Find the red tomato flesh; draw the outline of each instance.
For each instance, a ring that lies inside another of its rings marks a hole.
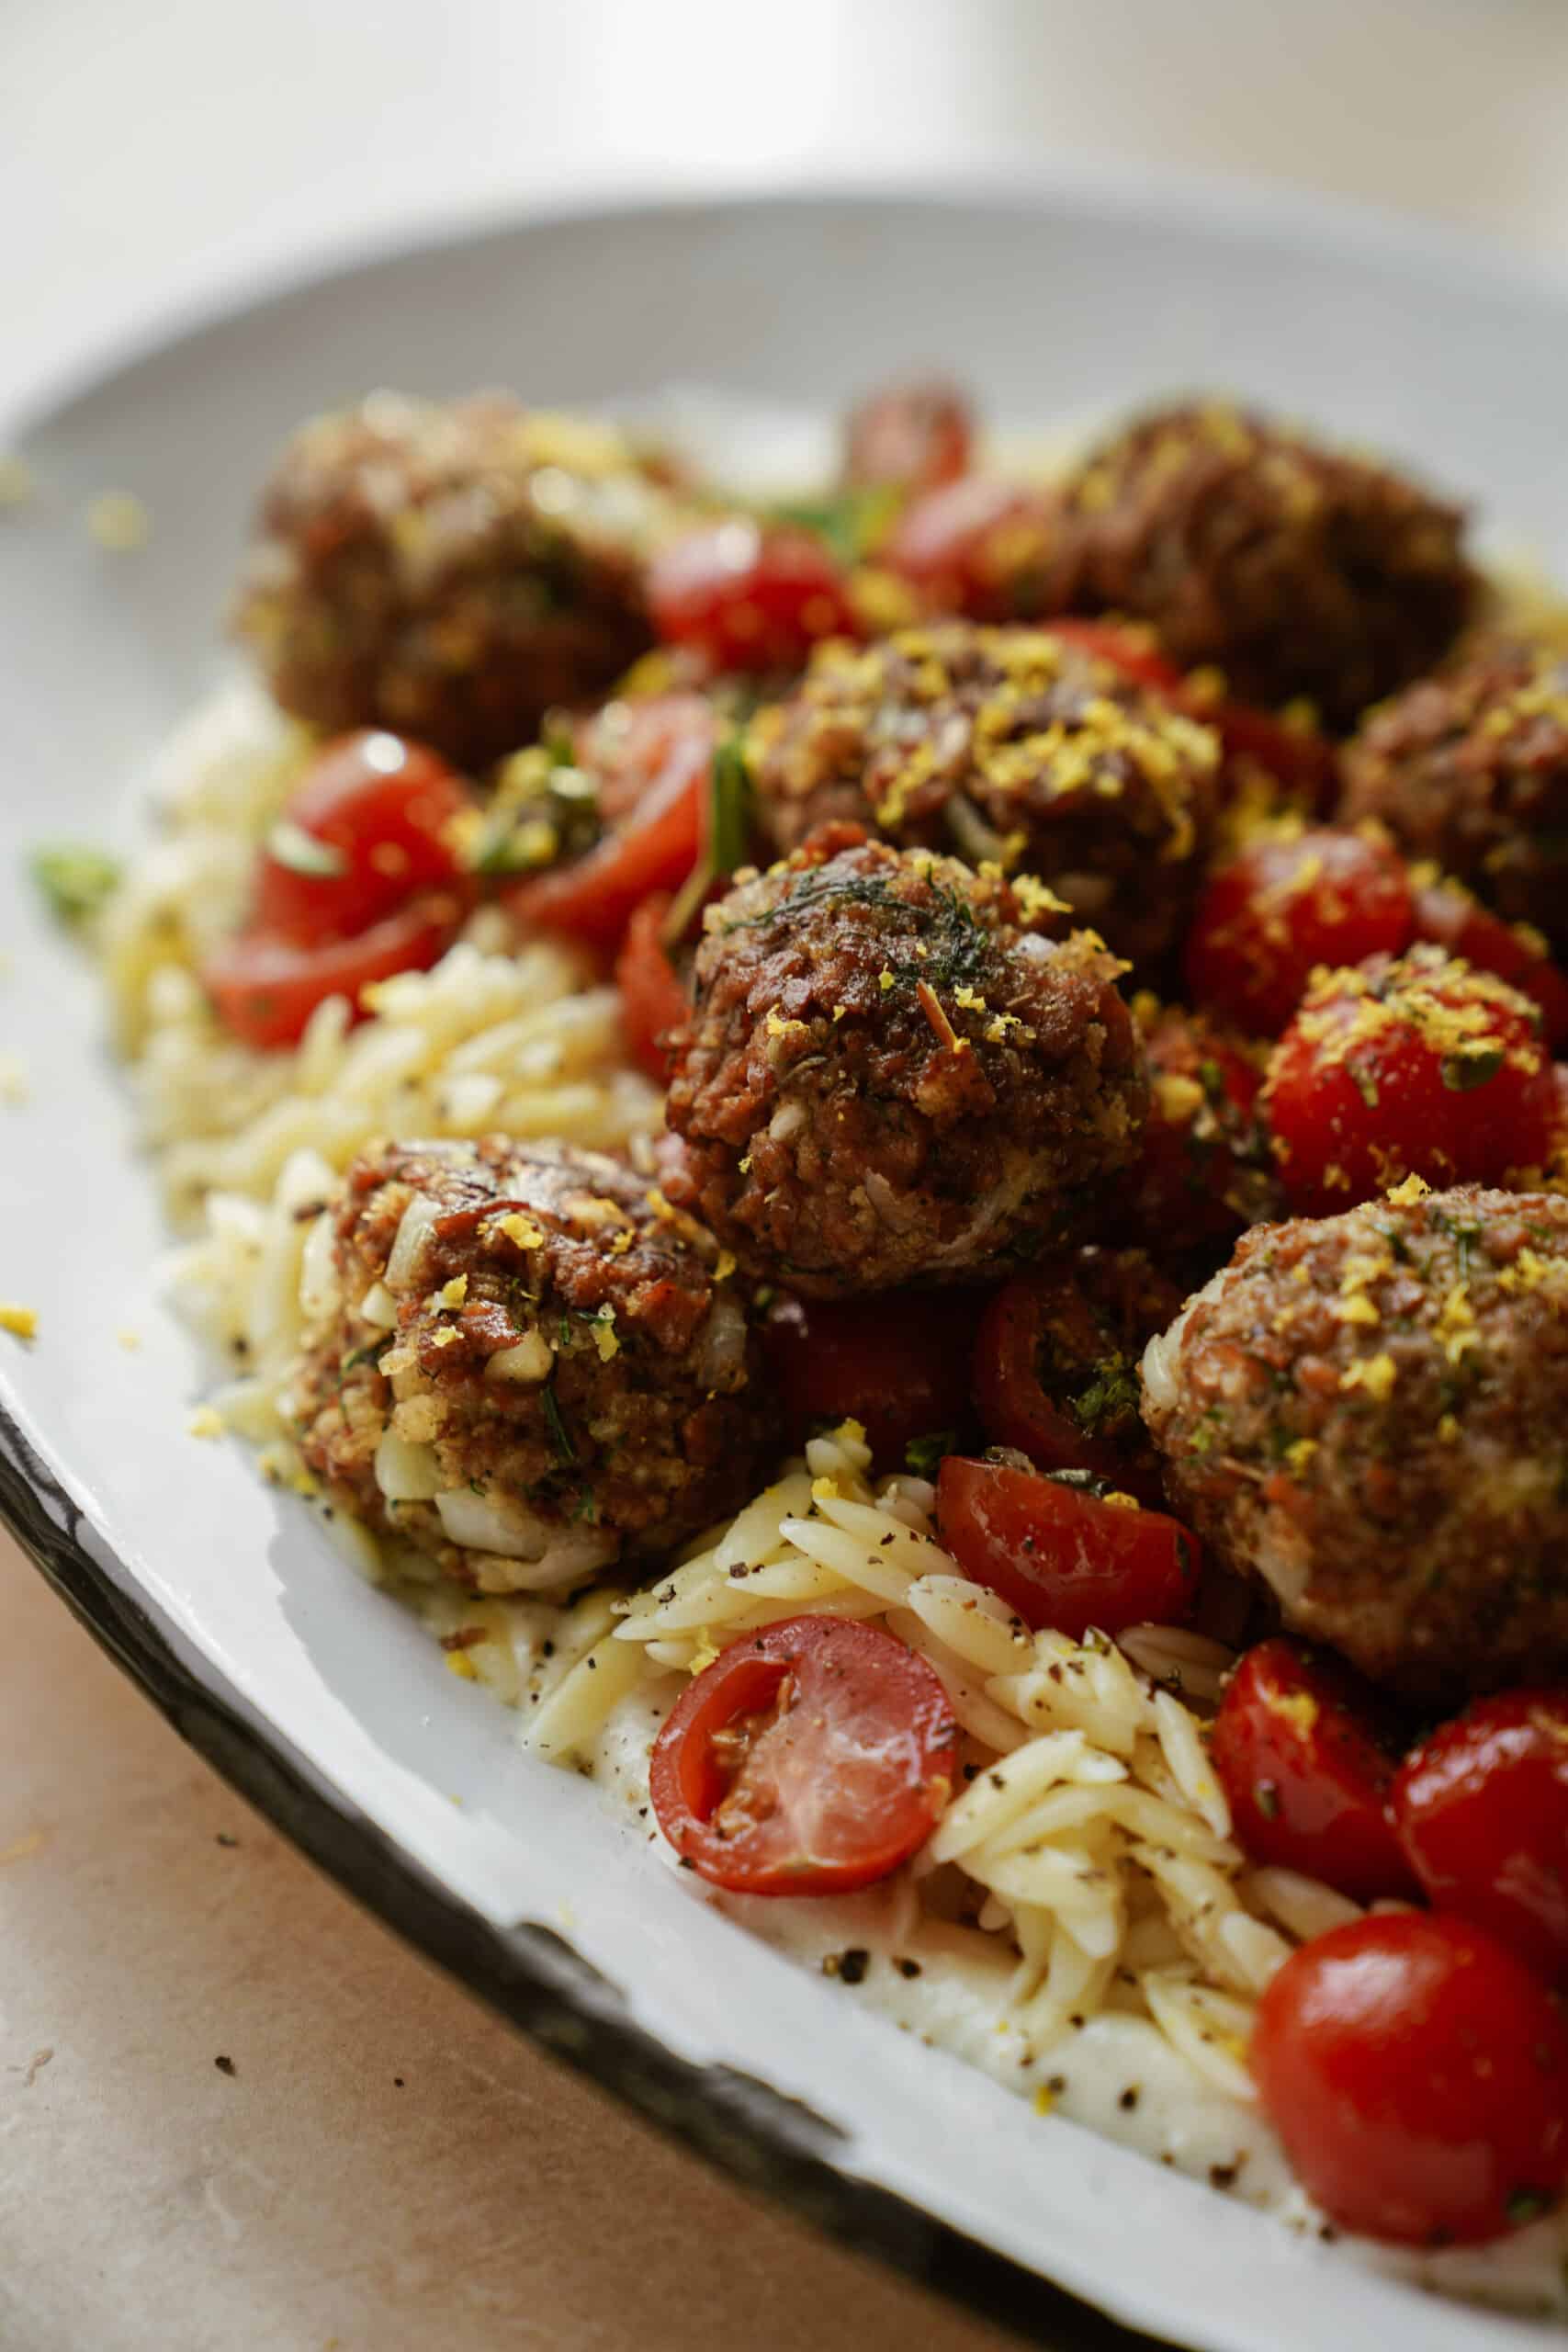
[[[825,637],[860,634],[842,575],[824,544],[807,530],[786,525],[767,528],[746,517],[734,516],[684,537],[653,558],[646,590],[654,627],[662,641],[693,649],[720,672],[759,673],[800,666],[815,643]]]
[[[1568,1973],[1568,1690],[1526,1689],[1479,1701],[1425,1741],[1407,1759],[1393,1788],[1393,1816],[1406,1852],[1431,1903],[1486,1929],[1543,1975],[1560,1982]]]
[[[1231,1804],[1237,1837],[1252,1859],[1313,1876],[1360,1903],[1415,1894],[1415,1880],[1385,1809],[1396,1762],[1381,1743],[1371,1702],[1347,1669],[1280,1637],[1262,1643],[1247,1652],[1229,1682],[1211,1734],[1211,1759]]]
[[[1322,1216],[1370,1199],[1413,1172],[1439,1188],[1460,1183],[1505,1184],[1524,1170],[1546,1167],[1556,1129],[1556,1087],[1534,1004],[1504,983],[1452,962],[1436,948],[1419,944],[1398,962],[1378,956],[1351,971],[1323,974],[1274,1051],[1263,1100],[1284,1188],[1295,1213]]]
[[[969,1359],[982,1303],[976,1294],[960,1291],[881,1293],[874,1302],[781,1299],[770,1314],[762,1333],[771,1373],[784,1419],[786,1442],[797,1445],[820,1422],[852,1417],[863,1423],[874,1457],[883,1467],[900,1467],[911,1442],[944,1431],[964,1431],[970,1424]]]
[[[253,928],[233,935],[210,952],[200,975],[222,1022],[243,1043],[263,1051],[297,1044],[315,1009],[330,996],[347,996],[355,1019],[362,1017],[361,992],[369,985],[404,971],[430,969],[452,944],[464,919],[465,903],[447,893],[417,899],[355,936],[310,945]]]
[[[1568,2177],[1568,2036],[1551,1994],[1507,1950],[1460,1919],[1404,1912],[1369,1916],[1303,1946],[1278,1972],[1261,2000],[1250,2056],[1262,2103],[1303,2186],[1339,2226],[1393,2242],[1428,2246],[1495,2239],[1554,2205]]]
[[[564,933],[599,948],[611,949],[620,939],[637,908],[653,893],[676,890],[694,866],[701,853],[704,794],[713,750],[712,723],[706,728],[677,729],[623,827],[609,831],[582,858],[530,877],[504,894],[502,904],[525,927]]]
[[[1027,616],[1037,602],[1051,537],[1052,507],[1047,494],[1030,486],[982,475],[968,475],[915,499],[896,526],[877,559],[908,582],[929,610],[1001,623]]]
[[[1175,1623],[1188,1614],[1195,1598],[1201,1556],[1196,1539],[1166,1514],[1105,1499],[1084,1487],[1004,1464],[950,1454],[939,1469],[937,1511],[943,1541],[969,1577],[989,1588],[1031,1628],[1053,1628],[1078,1640],[1092,1627],[1113,1634],[1137,1623]]]
[[[1568,1040],[1568,978],[1547,953],[1544,941],[1538,941],[1529,931],[1507,923],[1480,905],[1462,886],[1446,879],[1419,888],[1415,894],[1416,936],[1436,943],[1477,968],[1495,974],[1533,1000],[1540,1011],[1544,1040],[1554,1049]]]
[[[744,1635],[687,1686],[660,1732],[653,1747],[649,1786],[654,1811],[666,1838],[704,1879],[734,1892],[763,1895],[848,1893],[886,1877],[925,1842],[948,1804],[956,1778],[959,1727],[944,1690],[930,1665],[884,1630],[856,1620],[809,1614]]]
[[[974,428],[969,404],[956,387],[940,379],[895,386],[873,396],[852,412],[846,423],[843,479],[851,487],[928,491],[966,474],[972,457]]]
[[[386,731],[362,730],[325,745],[293,792],[272,840],[278,849],[295,843],[294,858],[265,850],[258,863],[252,927],[306,944],[362,933],[418,894],[461,884],[455,822],[477,805],[463,780],[433,751]],[[314,850],[328,871],[312,871]]]
[[[667,893],[659,893],[643,902],[632,915],[615,961],[615,975],[620,996],[623,1031],[634,1060],[658,1085],[668,1081],[670,1059],[663,1039],[684,1024],[690,1004],[663,943],[662,926],[672,900]]]
[[[1348,831],[1322,828],[1288,840],[1258,840],[1213,877],[1199,905],[1184,951],[1186,979],[1193,999],[1245,1030],[1276,1036],[1292,1018],[1316,966],[1347,967],[1376,953],[1400,954],[1415,934],[1415,903],[1405,864],[1390,843]]]
[[[1023,1452],[1043,1470],[1083,1470],[1156,1504],[1163,1498],[1159,1471],[1140,1415],[1136,1347],[1131,1329],[1114,1329],[1110,1315],[1088,1293],[1070,1264],[1018,1277],[993,1295],[976,1334],[973,1365],[974,1396],[986,1433],[994,1443]],[[1155,1312],[1149,1329],[1174,1319],[1182,1301],[1172,1285],[1164,1313]]]

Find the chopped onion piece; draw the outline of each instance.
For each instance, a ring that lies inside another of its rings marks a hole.
[[[396,1502],[438,1500],[443,1478],[433,1446],[413,1442],[389,1428],[380,1440],[375,1455],[374,1469],[378,1487],[388,1499]]]

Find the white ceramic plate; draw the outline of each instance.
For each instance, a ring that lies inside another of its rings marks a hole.
[[[545,221],[360,266],[207,323],[61,402],[23,438],[42,494],[0,524],[0,922],[11,968],[0,984],[0,1046],[26,1057],[34,1092],[5,1119],[0,1295],[39,1310],[36,1347],[4,1346],[0,1502],[62,1590],[191,1738],[346,1883],[538,2036],[749,2181],[1053,2345],[1126,2343],[1119,2328],[1042,2283],[1047,2278],[1121,2322],[1213,2352],[1436,2352],[1517,2344],[1513,2325],[1430,2301],[1017,2100],[954,2060],[925,2051],[703,1907],[604,1813],[589,1787],[520,1754],[504,1712],[450,1676],[416,1626],[341,1566],[302,1509],[262,1487],[239,1449],[195,1442],[185,1428],[200,1367],[158,1300],[153,1264],[164,1239],[103,1043],[95,984],[30,901],[21,856],[39,836],[132,837],[125,778],[209,673],[249,496],[274,446],[299,416],[378,382],[438,393],[501,381],[551,403],[641,396],[680,379],[771,402],[829,408],[887,371],[940,359],[975,383],[991,413],[1017,424],[1110,408],[1184,385],[1223,385],[1396,450],[1485,502],[1489,523],[1568,570],[1567,303],[1559,289],[1399,230],[1241,198],[1055,191],[1021,198],[818,198],[686,206]],[[84,503],[107,487],[133,490],[152,511],[152,542],[137,556],[107,555],[82,526]]]

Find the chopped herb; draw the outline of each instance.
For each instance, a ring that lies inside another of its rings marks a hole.
[[[712,887],[747,863],[751,828],[751,787],[742,736],[739,729],[716,749],[709,768],[701,858],[675,898],[663,925],[662,937],[667,947],[676,947],[689,933]]]
[[[910,1441],[906,1446],[906,1465],[912,1474],[928,1480],[933,1478],[942,1458],[955,1450],[959,1435],[955,1430],[943,1430]]]
[[[348,859],[343,851],[311,833],[285,817],[273,826],[267,837],[266,854],[277,864],[303,876],[332,878],[348,871]]]
[[[1067,1399],[1068,1409],[1086,1434],[1093,1434],[1106,1424],[1119,1424],[1138,1418],[1141,1393],[1137,1374],[1126,1358],[1112,1355],[1096,1363],[1094,1379],[1078,1396]]]
[[[34,850],[29,863],[32,876],[57,918],[65,921],[83,920],[98,911],[118,887],[123,871],[119,861],[108,854],[85,846],[62,844]]]
[[[1450,1091],[1465,1092],[1478,1089],[1496,1076],[1505,1060],[1504,1050],[1499,1046],[1471,1050],[1463,1050],[1443,1057],[1440,1068],[1443,1085]]]
[[[1539,2218],[1550,2209],[1553,2199],[1537,2188],[1522,2188],[1513,2190],[1507,2197],[1505,2209],[1507,2220],[1515,2226],[1522,2225]]]
[[[903,503],[903,493],[892,485],[872,485],[844,490],[822,498],[784,501],[771,507],[772,519],[808,530],[823,541],[840,562],[852,567],[864,560],[886,537]]]
[[[558,1458],[565,1464],[576,1464],[578,1456],[555,1392],[554,1375],[545,1384],[540,1393],[553,1443]]]

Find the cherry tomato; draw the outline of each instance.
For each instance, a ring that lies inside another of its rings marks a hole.
[[[668,893],[660,893],[643,902],[632,916],[615,962],[615,975],[621,1000],[623,1031],[634,1059],[658,1085],[667,1083],[670,1057],[661,1040],[684,1023],[690,1005],[664,944],[660,930],[671,902]]]
[[[653,1747],[649,1787],[654,1811],[666,1838],[704,1878],[734,1892],[762,1895],[845,1894],[886,1877],[925,1842],[946,1807],[956,1778],[959,1726],[941,1681],[923,1659],[879,1627],[848,1618],[807,1615],[744,1635],[689,1684],[659,1733]]]
[[[1568,1973],[1568,1690],[1526,1689],[1479,1701],[1425,1741],[1405,1761],[1393,1788],[1392,1817],[1430,1902],[1486,1929],[1542,1974],[1560,1981]]]
[[[1263,1073],[1250,1042],[1230,1035],[1201,1014],[1173,1006],[1157,1014],[1144,1035],[1152,1096],[1136,1164],[1117,1201],[1116,1215],[1122,1229],[1134,1231],[1160,1252],[1192,1250],[1224,1238],[1271,1211],[1273,1188],[1256,1105]]]
[[[1400,1911],[1352,1921],[1300,1948],[1280,1970],[1261,1999],[1250,2060],[1263,2106],[1304,2187],[1339,2226],[1388,2241],[1428,2246],[1494,2239],[1551,2208],[1568,2179],[1568,2035],[1549,1991],[1508,1951],[1465,1921]]]
[[[664,754],[635,801],[625,825],[610,831],[582,858],[528,878],[503,895],[502,904],[526,927],[562,932],[605,949],[619,940],[637,908],[653,893],[676,889],[696,864],[702,846],[704,796],[713,749],[712,726],[674,729]]]
[[[1548,1164],[1555,1133],[1556,1091],[1551,1066],[1540,1046],[1537,1008],[1506,984],[1450,959],[1435,947],[1418,944],[1404,958],[1374,957],[1352,970],[1321,974],[1272,1055],[1263,1102],[1286,1194],[1298,1214],[1328,1215],[1371,1197],[1413,1172],[1439,1188],[1467,1182],[1494,1185]]]
[[[719,739],[719,720],[713,704],[702,694],[673,690],[664,694],[612,699],[578,725],[573,743],[579,764],[595,778],[599,816],[607,831],[621,829],[635,821],[645,800],[661,786],[671,765],[701,774]]]
[[[1181,695],[1184,674],[1160,649],[1153,628],[1137,624],[1056,616],[1048,622],[1051,632],[1095,659],[1103,660],[1126,677],[1174,699]]]
[[[420,892],[464,886],[454,836],[456,821],[477,805],[460,777],[434,751],[385,731],[362,730],[324,746],[297,786],[258,863],[252,919],[254,928],[306,943],[360,934]]]
[[[1193,1000],[1251,1033],[1275,1036],[1290,1023],[1317,966],[1347,967],[1376,953],[1399,954],[1415,933],[1415,904],[1405,865],[1391,843],[1348,831],[1323,828],[1288,839],[1260,839],[1213,876],[1199,904],[1185,948],[1185,974]]]
[[[1104,1251],[1069,1259],[1009,1282],[990,1299],[976,1335],[973,1371],[974,1397],[987,1435],[996,1444],[1026,1453],[1042,1470],[1081,1469],[1156,1504],[1163,1498],[1159,1469],[1141,1419],[1138,1361],[1147,1338],[1175,1319],[1182,1295],[1154,1270],[1140,1251]]]
[[[808,531],[788,525],[766,528],[747,518],[736,515],[682,537],[653,559],[646,586],[654,628],[663,641],[696,650],[720,672],[755,673],[799,667],[818,640],[829,636],[857,636],[859,629],[842,575],[824,544]]]
[[[1382,1744],[1372,1707],[1348,1670],[1289,1640],[1276,1637],[1247,1651],[1230,1679],[1211,1733],[1211,1758],[1231,1804],[1237,1837],[1254,1860],[1300,1871],[1361,1902],[1415,1894],[1415,1880],[1386,1812],[1387,1796],[1396,1762]]]
[[[436,963],[454,941],[464,918],[464,902],[446,893],[416,899],[353,938],[309,944],[254,928],[235,934],[212,951],[202,968],[202,979],[224,1024],[243,1043],[260,1050],[295,1045],[318,1005],[331,996],[347,996],[356,1019],[364,1014],[359,997],[366,987],[405,970],[425,970]]]
[[[959,1291],[880,1293],[871,1312],[863,1300],[778,1300],[762,1329],[764,1344],[789,1442],[798,1445],[816,1424],[850,1416],[863,1422],[875,1461],[889,1467],[902,1467],[907,1446],[918,1439],[966,1429],[972,1419],[967,1367],[982,1299],[975,1293]]]
[[[971,463],[974,426],[968,402],[955,387],[939,379],[890,387],[852,410],[846,423],[843,478],[848,486],[924,492],[965,475]]]
[[[1047,494],[1031,486],[970,474],[919,497],[909,505],[879,551],[878,560],[910,583],[927,610],[992,621],[1018,619],[1039,610],[1052,536],[1053,508]]]
[[[969,1577],[990,1588],[1023,1622],[1035,1628],[1050,1627],[1079,1640],[1092,1627],[1111,1634],[1143,1622],[1173,1623],[1187,1615],[1195,1596],[1201,1557],[1196,1539],[1165,1514],[1103,1498],[1088,1485],[1070,1484],[1075,1473],[1043,1476],[1003,1463],[951,1455],[942,1462],[938,1477],[938,1515],[944,1542]]]
[[[1544,1041],[1554,1049],[1568,1040],[1568,978],[1551,957],[1544,940],[1526,927],[1509,924],[1485,909],[1458,882],[1443,879],[1417,888],[1415,896],[1416,936],[1433,942],[1478,968],[1494,973],[1533,1000],[1541,1012]]]

